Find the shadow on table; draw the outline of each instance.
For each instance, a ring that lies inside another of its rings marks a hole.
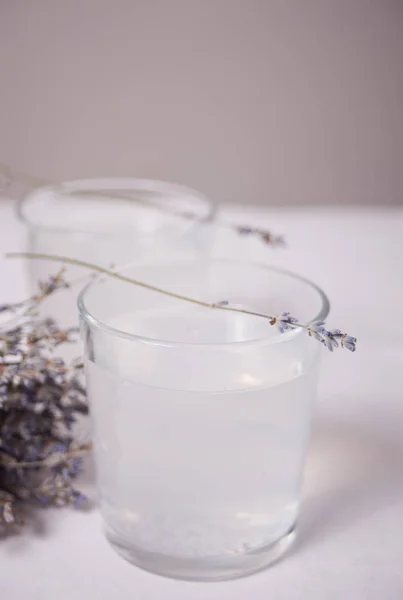
[[[375,429],[376,418],[370,424],[356,417],[350,420],[327,418],[322,417],[316,421],[308,455],[304,491],[305,500],[302,506],[298,540],[296,544],[296,550],[303,546],[313,544],[319,540],[346,529],[363,519],[370,519],[377,511],[401,502],[403,495],[403,435],[398,436],[393,430],[389,433],[386,426]],[[397,423],[401,424],[401,415],[396,415]],[[389,422],[393,422],[393,415],[389,415]]]

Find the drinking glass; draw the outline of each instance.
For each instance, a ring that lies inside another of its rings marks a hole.
[[[28,229],[28,251],[36,253],[59,255],[91,262],[104,267],[116,266],[138,260],[153,260],[158,257],[171,258],[200,258],[208,255],[211,242],[212,228],[205,225],[212,219],[214,211],[212,203],[199,192],[182,186],[161,181],[125,178],[79,180],[41,187],[33,190],[18,204],[17,213]],[[75,286],[71,292],[64,291],[49,299],[46,305],[46,314],[57,318],[60,323],[71,326],[76,320],[76,297],[80,288]],[[36,292],[38,281],[45,279],[59,268],[46,261],[30,260],[28,266],[30,285]],[[67,279],[82,281],[88,273],[81,268],[69,266]]]
[[[329,306],[326,296],[316,285],[292,273],[258,264],[220,260],[198,260],[130,266],[122,271],[126,281],[101,278],[82,291],[78,300],[82,333],[100,502],[107,538],[118,553],[138,566],[163,575],[190,580],[214,580],[238,577],[260,569],[280,557],[294,538],[300,500],[301,478],[317,384],[319,356],[322,346],[300,329],[281,333],[263,317],[227,310],[231,307],[274,316],[288,310],[303,322],[326,318]],[[133,279],[150,287],[137,286],[126,279]],[[157,292],[155,288],[166,290],[170,295]],[[184,296],[205,304],[187,301]]]

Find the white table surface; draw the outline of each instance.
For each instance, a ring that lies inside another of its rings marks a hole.
[[[325,289],[333,303],[328,325],[345,329],[359,338],[356,354],[340,351],[332,355],[325,352],[313,435],[305,470],[304,499],[300,517],[298,539],[292,551],[280,562],[264,572],[237,581],[205,584],[173,581],[143,572],[116,556],[103,537],[98,510],[82,513],[69,510],[40,511],[28,531],[0,542],[0,598],[10,600],[124,600],[132,599],[213,600],[269,599],[280,600],[403,600],[403,209],[292,208],[280,209],[249,208],[244,210],[227,209],[228,216],[268,226],[287,235],[289,249],[273,251],[252,241],[243,243],[229,233],[216,242],[215,253],[222,256],[246,256],[289,268],[313,279]],[[2,200],[0,204],[0,253],[22,249],[24,232],[13,216],[11,204]],[[20,299],[25,292],[22,262],[0,260],[1,301]]]

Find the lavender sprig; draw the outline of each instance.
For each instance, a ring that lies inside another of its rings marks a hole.
[[[308,324],[302,324],[288,312],[284,312],[276,316],[272,316],[245,309],[230,307],[228,300],[222,300],[216,303],[210,303],[172,292],[144,282],[123,275],[114,270],[109,269],[98,265],[77,259],[49,254],[33,253],[20,253],[5,254],[9,258],[25,258],[45,260],[49,260],[83,267],[91,270],[135,285],[158,293],[204,307],[225,310],[260,317],[269,320],[271,325],[276,325],[281,333],[297,328],[305,329],[311,337],[313,337],[322,343],[331,351],[339,346],[354,352],[356,348],[356,338],[337,329],[327,330],[324,321],[314,321]]]
[[[269,230],[258,227],[254,227],[241,225],[237,225],[233,227],[240,235],[245,236],[253,236],[259,239],[264,243],[273,247],[285,247],[285,242],[284,237],[280,235],[275,235],[271,232]]]
[[[289,331],[293,329],[301,328],[306,330],[309,336],[313,337],[324,345],[329,351],[333,352],[334,349],[339,347],[344,348],[354,353],[356,349],[356,338],[338,329],[327,330],[325,326],[325,321],[321,320],[312,321],[312,322],[306,325],[299,323],[297,319],[291,316],[289,312],[285,312],[280,315],[270,319],[270,324],[277,326],[278,330],[282,333]]]

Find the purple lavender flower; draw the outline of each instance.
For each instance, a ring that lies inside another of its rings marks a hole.
[[[53,443],[52,450],[55,453],[66,453],[68,450],[70,445],[69,440],[57,440]]]
[[[321,340],[324,345],[326,346],[329,351],[333,352],[334,348],[338,348],[338,343],[335,337],[333,336],[332,336],[331,332],[326,330],[327,329],[323,329],[323,334],[322,332],[323,339]]]
[[[88,504],[88,498],[83,494],[76,490],[72,490],[72,503],[73,507],[77,509],[84,508],[89,505]]]
[[[237,232],[241,235],[249,235],[253,233],[254,231],[254,229],[248,226],[237,226],[236,228]]]
[[[284,333],[298,327],[297,319],[291,316],[289,312],[283,312],[282,314],[277,316],[270,319],[270,325],[276,325],[280,333]]]
[[[233,227],[240,235],[245,236],[250,235],[256,237],[265,243],[274,247],[279,246],[285,246],[284,238],[273,234],[269,231],[265,229],[258,227],[254,227],[242,225],[237,225]]]
[[[352,352],[355,352],[356,348],[356,341],[357,341],[355,337],[345,334],[343,334],[340,341],[342,347],[347,349]]]
[[[69,462],[69,466],[68,471],[70,476],[76,477],[80,472],[82,468],[83,462],[83,458],[81,457],[73,457]]]
[[[323,334],[325,330],[324,326],[325,324],[326,323],[322,320],[318,320],[310,323],[307,327],[308,334],[312,336],[319,341],[323,342]]]
[[[342,333],[340,329],[327,330],[323,320],[311,322],[307,327],[308,334],[314,337],[323,344],[331,351],[340,346],[354,352],[356,344],[356,338],[353,337],[347,334]]]
[[[281,334],[294,329],[300,328],[306,330],[309,336],[313,337],[324,345],[329,351],[333,352],[334,349],[340,346],[354,352],[356,348],[356,338],[343,333],[339,329],[327,330],[323,320],[316,320],[306,325],[299,323],[297,319],[291,316],[289,312],[285,312],[280,315],[270,318],[270,325],[276,325]]]
[[[7,304],[2,304],[4,305],[0,305],[0,313],[3,312],[7,311],[11,311],[13,309],[13,305]]]
[[[63,267],[57,274],[53,276],[49,276],[48,279],[42,282],[39,282],[39,287],[41,294],[43,297],[51,295],[55,291],[59,289],[68,288],[69,286],[68,282],[63,277],[65,270]]]

